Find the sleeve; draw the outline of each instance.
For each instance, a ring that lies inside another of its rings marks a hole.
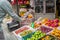
[[[14,18],[14,20],[21,22],[22,21],[20,17],[14,12],[13,11],[12,7],[8,1],[6,0],[2,2],[1,3],[0,7],[7,13],[13,18]]]

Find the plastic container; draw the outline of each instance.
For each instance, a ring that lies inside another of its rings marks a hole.
[[[34,31],[35,33],[36,30],[32,28],[27,25],[24,26],[14,31],[13,30],[13,34],[17,37],[18,40],[27,40],[25,39],[30,38]],[[27,30],[31,30],[32,32],[24,36],[21,36],[20,34],[25,31],[29,31]],[[26,27],[26,28],[28,29],[24,30],[22,29]],[[20,33],[21,28],[22,30]],[[15,32],[18,31],[18,33]]]
[[[60,39],[57,38],[51,35],[45,35],[45,36],[39,39],[40,40],[44,40],[42,39],[47,40],[60,40]]]
[[[19,33],[20,37],[21,35],[22,37],[32,33],[35,32],[35,29],[31,28],[27,30],[22,31],[24,32]]]
[[[13,34],[17,35],[25,30],[27,30],[31,28],[27,25],[26,25],[24,26],[23,26],[20,28],[14,31],[13,30]]]
[[[57,27],[56,29],[52,30],[49,34],[59,39],[60,39],[60,31]]]
[[[53,29],[42,25],[42,26],[37,29],[38,30],[42,31],[42,32],[47,34],[48,33],[52,31]]]
[[[18,34],[18,39],[20,40],[20,39],[24,40],[28,40],[26,39],[29,38],[34,34],[35,30],[33,29],[29,29],[27,30],[32,30],[32,33],[27,34],[24,36],[19,35],[22,33],[22,32]],[[25,29],[25,31],[26,31],[26,30]]]
[[[32,35],[30,35],[30,37],[26,39],[30,39],[30,40],[33,40],[33,39],[30,38],[34,38],[34,40],[36,40],[46,35],[45,34],[41,33],[38,31],[33,32]],[[42,36],[41,34],[43,34]],[[36,37],[37,39],[35,39]],[[37,36],[37,35],[39,35]],[[38,33],[39,32],[39,33]]]

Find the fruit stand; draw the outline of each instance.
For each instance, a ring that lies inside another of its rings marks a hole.
[[[34,15],[33,14],[35,13],[31,13],[34,11],[28,12],[31,10],[27,11],[29,9],[23,8],[22,8],[18,11],[20,11],[19,16],[23,19],[25,20],[21,22],[21,25],[27,25],[31,23],[31,21],[32,23],[34,19]]]
[[[25,25],[22,27],[14,31],[11,32],[16,36],[18,40],[60,40],[60,20],[56,18],[57,19],[51,20],[47,18],[42,18],[44,19],[39,18],[39,20],[31,23],[30,25]]]

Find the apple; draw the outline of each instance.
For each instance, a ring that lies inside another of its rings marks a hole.
[[[58,27],[58,23],[54,23],[50,26],[54,27]]]
[[[23,4],[23,2],[18,2],[19,4]]]
[[[48,22],[50,22],[52,21],[48,19]]]
[[[42,33],[42,32],[38,30],[39,31],[37,31],[33,34],[31,38],[27,38],[27,40],[30,40],[28,39],[33,40],[37,40],[42,37],[45,36],[45,33]]]
[[[56,25],[54,23],[50,25],[53,27]]]
[[[48,24],[48,26],[51,26],[51,24]]]
[[[58,27],[58,23],[55,23],[55,27]]]
[[[55,19],[54,22],[58,23],[60,21],[57,19]]]
[[[27,1],[24,1],[24,3],[25,5]]]
[[[54,23],[54,20],[51,20],[51,23]]]

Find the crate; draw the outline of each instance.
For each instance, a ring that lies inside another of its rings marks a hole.
[[[27,35],[21,38],[25,39],[23,40],[27,40],[27,38],[29,38],[35,33],[32,33]]]
[[[55,40],[60,40],[60,39],[57,38],[51,35],[45,35],[45,36],[39,39],[39,40],[43,40],[41,39],[44,38],[47,36],[53,37]],[[51,39],[52,39],[52,38],[51,37]]]

